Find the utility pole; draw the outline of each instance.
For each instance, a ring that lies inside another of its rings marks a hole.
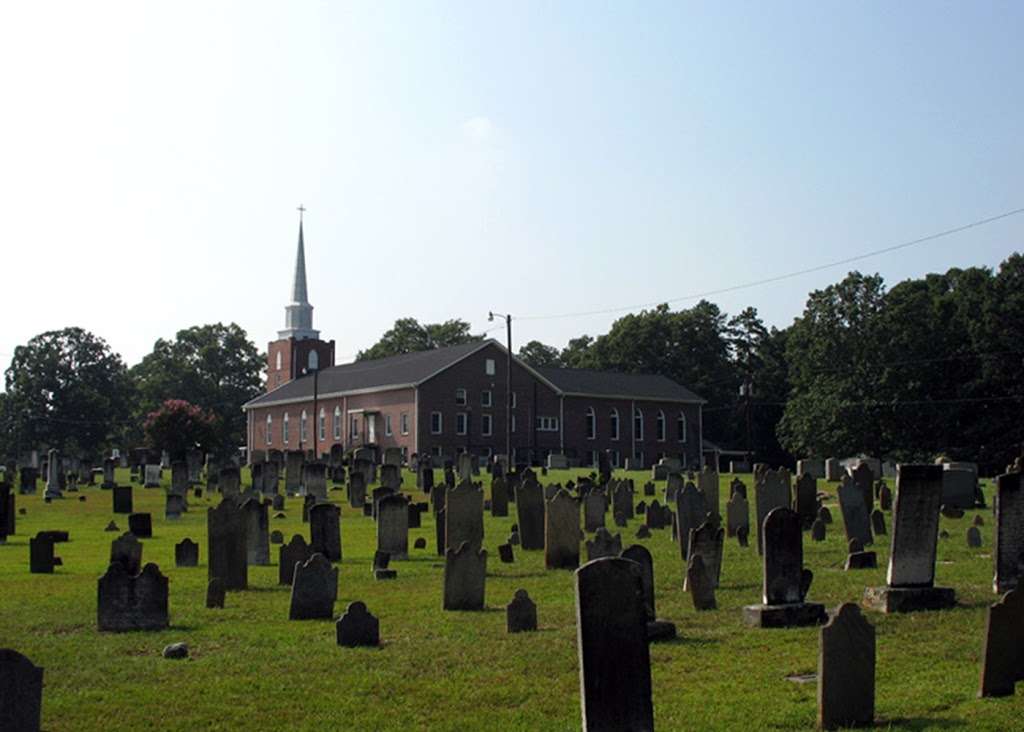
[[[753,470],[752,429],[752,412],[753,380],[749,372],[740,388],[740,395],[744,398],[745,402],[746,440],[746,458],[749,470]]]
[[[508,469],[511,470],[512,464],[511,433],[512,411],[511,383],[512,369],[512,316],[508,314],[503,315],[499,313],[489,312],[489,322],[493,322],[496,316],[505,319],[507,332],[506,387],[505,391],[506,419],[505,431],[506,439],[506,458]]]

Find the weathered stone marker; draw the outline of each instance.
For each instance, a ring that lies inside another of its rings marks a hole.
[[[888,613],[943,609],[957,604],[954,589],[934,586],[935,564],[940,510],[942,497],[942,465],[902,464],[898,467],[896,495],[893,516],[893,528],[886,586],[865,589],[864,602],[868,607]]]
[[[124,486],[112,485],[112,492],[113,512],[116,514],[129,514],[133,513],[133,498],[131,485]]]
[[[99,630],[117,632],[141,630],[162,630],[168,628],[168,578],[163,575],[156,564],[148,563],[137,576],[130,574],[122,564],[116,563],[109,566],[106,572],[98,581],[97,621]]]
[[[708,509],[706,505],[704,496],[693,483],[686,483],[676,496],[677,539],[679,544],[681,556],[684,562],[688,556],[689,532],[703,524],[708,514]]]
[[[567,490],[563,489],[558,491],[552,499],[546,502],[546,509],[544,513],[544,532],[545,566],[549,569],[576,569],[580,563],[580,506],[576,499],[571,496]],[[522,539],[525,548],[525,535]]]
[[[1015,683],[1024,679],[1024,588],[1012,590],[988,609],[981,665],[979,697],[1014,695]]]
[[[403,494],[391,494],[380,499],[377,510],[377,550],[387,552],[394,559],[405,560],[408,556],[408,500]]]
[[[218,608],[223,610],[225,602],[225,597],[226,593],[223,580],[215,577],[208,582],[206,598],[206,608],[211,609]]]
[[[995,520],[993,557],[995,567],[993,585],[995,592],[1004,593],[1017,587],[1024,567],[1024,473],[1009,473],[998,476],[995,497]]]
[[[589,562],[578,569],[575,575],[577,634],[580,675],[582,726],[585,731],[628,730],[636,732],[653,732],[654,727],[649,650],[640,566],[632,560],[608,557]]]
[[[816,517],[818,506],[816,480],[814,476],[808,473],[800,473],[797,478],[794,485],[795,509],[800,516],[802,526],[805,530],[809,528]]]
[[[535,480],[523,479],[515,489],[517,517],[522,550],[543,550],[545,546],[545,501],[542,488]]]
[[[715,596],[714,587],[704,562],[704,557],[699,554],[694,554],[689,559],[686,566],[685,588],[691,595],[695,610],[700,611],[716,609],[717,605]]]
[[[109,564],[119,564],[131,575],[136,575],[141,571],[142,563],[143,545],[135,536],[127,532],[111,542],[110,559]]]
[[[870,516],[863,499],[863,490],[848,476],[844,476],[841,481],[838,494],[847,540],[857,539],[864,546],[870,546],[873,542],[870,524]]]
[[[313,555],[314,551],[301,534],[295,534],[289,543],[281,546],[279,550],[279,585],[291,586],[294,576],[294,568],[297,563],[304,563]]]
[[[622,551],[622,543],[620,534],[612,535],[606,528],[602,527],[596,531],[593,539],[586,542],[587,560],[592,561],[599,558],[619,556]]]
[[[329,503],[321,503],[312,507],[309,513],[310,523],[311,547],[313,552],[322,553],[330,562],[340,562],[342,558],[342,552],[340,518],[340,507]]]
[[[226,498],[215,508],[209,508],[207,514],[208,552],[208,579],[219,578],[223,581],[226,590],[243,590],[247,588],[248,566],[248,557],[245,515],[232,498]]]
[[[481,550],[474,550],[468,542],[463,542],[459,549],[447,549],[444,576],[443,610],[484,610],[487,551]]]
[[[129,515],[128,523],[130,532],[139,538],[152,538],[152,518],[150,513],[134,513]]]
[[[820,646],[818,666],[818,729],[829,730],[841,727],[872,726],[874,721],[876,643],[874,626],[867,622],[856,603],[845,603],[838,608],[827,624],[820,629]]]
[[[199,545],[189,538],[186,538],[175,545],[175,562],[177,567],[194,567],[198,566],[199,556]]]
[[[877,556],[874,551],[865,551],[863,544],[858,539],[854,538],[849,540],[848,545],[848,555],[845,564],[845,570],[869,569],[873,569],[877,568]]]
[[[468,542],[474,550],[479,550],[482,546],[484,535],[484,494],[482,488],[466,479],[453,489],[448,489],[446,499],[446,549],[458,548],[464,542]]]
[[[380,642],[379,633],[379,620],[369,612],[364,603],[360,601],[355,601],[348,604],[345,613],[337,620],[336,629],[337,645],[345,647],[378,647]]]
[[[15,732],[36,732],[40,730],[42,693],[44,669],[36,666],[26,657],[12,649],[0,649],[0,729]]]
[[[758,551],[761,556],[764,552],[763,531],[765,517],[775,508],[790,506],[789,474],[784,468],[777,471],[767,470],[756,477],[754,487],[756,508]]]
[[[703,568],[713,589],[719,587],[724,541],[724,530],[713,521],[708,520],[695,529],[691,529],[688,540],[688,557],[692,557],[696,554],[702,555]],[[688,589],[688,568],[684,574],[684,591]]]
[[[322,619],[329,619],[333,617],[333,606],[337,597],[338,569],[332,566],[329,560],[321,554],[315,552],[307,561],[295,564],[289,616],[289,620]]]
[[[531,600],[525,589],[518,589],[512,600],[506,607],[507,632],[511,633],[537,631],[537,611],[535,603]]]

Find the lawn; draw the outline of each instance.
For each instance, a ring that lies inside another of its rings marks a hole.
[[[333,621],[288,621],[289,588],[277,586],[277,566],[249,567],[249,591],[229,593],[224,610],[206,610],[206,509],[216,499],[191,499],[192,509],[177,522],[163,519],[164,491],[134,488],[135,510],[153,513],[154,537],[144,540],[143,562],[156,562],[170,579],[170,630],[153,633],[99,633],[96,628],[96,579],[105,571],[114,534],[102,531],[112,518],[124,532],[128,516],[112,514],[112,493],[91,486],[47,506],[40,495],[18,497],[18,531],[0,549],[0,647],[13,647],[44,668],[43,726],[44,730],[230,730],[419,729],[572,730],[581,726],[572,571],[545,571],[542,552],[516,551],[514,564],[500,564],[496,547],[505,541],[516,516],[484,519],[488,570],[485,612],[442,611],[443,561],[436,555],[432,515],[424,514],[422,528],[410,530],[410,560],[393,562],[398,579],[376,582],[370,572],[376,537],[373,520],[342,504],[342,544],[337,615],[353,600],[362,600],[380,620],[382,644],[378,649],[338,648]],[[816,721],[816,685],[788,682],[786,676],[817,671],[818,630],[752,630],[742,624],[741,607],[760,601],[761,568],[753,538],[748,549],[727,538],[716,611],[697,613],[682,588],[683,564],[666,528],[641,541],[654,556],[658,616],[677,623],[679,639],[651,646],[654,712],[658,729],[809,729]],[[937,583],[956,588],[959,604],[954,610],[899,616],[866,613],[877,629],[876,718],[884,729],[960,728],[1000,730],[1019,728],[1024,702],[1020,697],[977,700],[979,661],[986,606],[993,601],[992,514],[986,509],[940,524],[952,537],[939,542]],[[884,584],[889,536],[876,543],[880,569],[844,572],[845,545],[838,506],[829,501],[835,520],[824,543],[813,543],[805,532],[805,564],[816,574],[808,598],[830,607],[859,599],[866,585]],[[28,537],[43,529],[68,529],[71,542],[56,545],[64,564],[49,576],[28,572]],[[526,588],[538,606],[539,632],[507,635],[504,608],[519,587]],[[288,498],[284,518],[271,518],[270,529],[308,536],[299,498]],[[173,545],[187,536],[201,544],[199,568],[174,568]],[[968,549],[964,534],[977,512],[984,517],[982,549]],[[188,641],[192,656],[183,662],[162,659],[161,648],[175,641]],[[622,530],[624,547],[634,542],[639,517]],[[552,471],[543,481],[566,481],[572,471]],[[722,515],[732,475],[721,476]],[[405,489],[421,500],[412,475],[405,472]],[[619,473],[634,478],[640,501],[645,473]],[[426,551],[411,548],[418,536],[427,539]],[[331,500],[344,504],[344,490],[336,490]],[[821,482],[818,488],[834,495],[835,485]],[[271,560],[276,566],[278,546],[271,545]]]

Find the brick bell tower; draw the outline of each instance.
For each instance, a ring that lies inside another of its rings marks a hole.
[[[278,339],[269,343],[267,351],[267,391],[270,391],[315,369],[324,369],[335,365],[335,341],[321,341],[319,331],[312,328],[313,307],[308,300],[304,247],[303,220],[304,207],[299,206],[300,222],[297,251],[290,302],[286,307],[286,319],[285,328],[278,332]]]

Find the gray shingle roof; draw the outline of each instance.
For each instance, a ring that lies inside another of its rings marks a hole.
[[[663,376],[654,374],[642,374],[547,367],[541,367],[534,370],[553,384],[561,391],[567,394],[578,394],[609,397],[626,397],[638,399],[665,400],[688,402],[705,402],[703,399],[688,389]]]

